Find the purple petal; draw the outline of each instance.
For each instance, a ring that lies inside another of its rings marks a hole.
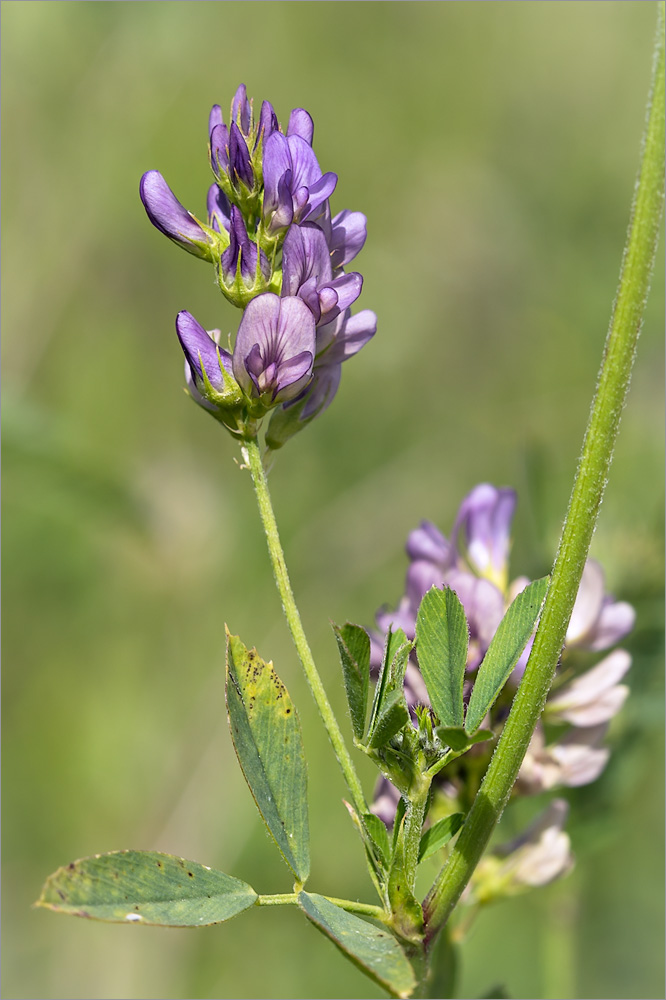
[[[422,521],[420,527],[412,531],[408,537],[406,548],[407,553],[410,559],[424,559],[430,561],[444,569],[451,565],[453,558],[452,547],[448,541],[434,524],[428,521]]]
[[[176,320],[177,334],[194,378],[203,381],[203,371],[213,387],[219,391],[224,389],[224,381],[220,368],[220,357],[226,371],[231,375],[231,357],[228,352],[219,348],[208,333],[188,311],[180,311]]]
[[[331,404],[337,392],[341,377],[341,365],[327,365],[315,370],[312,386],[308,393],[306,402],[301,415],[304,420],[319,415]]]
[[[260,112],[257,139],[257,144],[263,138],[264,144],[271,133],[279,129],[279,125],[278,120],[272,105],[267,101],[263,101]]]
[[[625,602],[616,602],[611,597],[606,597],[594,629],[594,634],[589,638],[588,648],[595,651],[599,651],[607,649],[614,645],[623,638],[633,629],[636,618],[636,613],[633,607]]]
[[[190,364],[186,359],[184,365],[186,385],[189,393],[193,400],[200,406],[212,413],[217,413],[218,411],[216,407],[200,393],[196,385]]]
[[[210,112],[208,129],[209,139],[212,135],[213,129],[218,125],[224,125],[223,117],[220,105],[213,105]]]
[[[233,355],[233,370],[237,380],[247,394],[251,394],[253,384],[246,367],[246,361],[255,347],[259,350],[263,366],[262,372],[267,372],[274,364],[276,378],[264,386],[264,392],[273,387],[275,401],[284,401],[296,397],[310,377],[314,355],[315,337],[314,319],[309,309],[301,299],[293,297],[281,299],[272,293],[264,293],[251,300],[246,308],[239,328]],[[309,359],[304,358],[305,353],[312,355]],[[294,369],[289,367],[294,360]]]
[[[207,197],[207,202],[208,224],[214,229],[219,232],[225,231],[229,232],[231,228],[231,207],[226,196],[217,183],[213,183],[209,189]]]
[[[254,173],[246,140],[234,121],[231,126],[229,140],[229,167],[230,173],[235,174],[238,179],[243,182],[249,190],[254,186]]]
[[[356,300],[361,293],[363,282],[362,276],[355,272],[343,275],[319,287],[322,318],[329,322],[341,313],[345,312]],[[332,289],[335,293],[335,297],[324,297],[324,293]]]
[[[510,529],[516,503],[516,493],[511,489],[498,489],[489,484],[485,483],[474,488],[462,502],[454,527],[452,536],[460,550],[459,534],[463,533],[462,545],[470,562],[476,570],[492,579],[505,580],[510,542]]]
[[[309,144],[298,135],[290,135],[286,139],[291,157],[291,164],[293,177],[292,182],[292,191],[297,192],[301,187],[309,188],[322,179],[322,173],[315,155]]]
[[[415,614],[421,601],[427,592],[434,586],[440,589],[444,586],[444,576],[442,570],[429,561],[416,560],[409,565],[406,578],[406,594],[411,608]]]
[[[359,212],[352,212],[345,209],[333,218],[331,226],[331,235],[329,241],[333,266],[334,270],[350,262],[361,250],[366,240],[367,232],[367,221],[366,216]]]
[[[319,210],[324,206],[336,187],[338,178],[336,174],[328,171],[321,179],[309,186],[307,203],[301,214],[301,221],[310,220],[315,221],[319,214]]]
[[[160,173],[153,170],[144,174],[140,183],[140,196],[150,220],[157,229],[188,251],[200,257],[207,257],[206,251],[192,245],[191,241],[209,244],[209,238],[196,221],[177,199]]]
[[[314,126],[313,121],[308,112],[301,108],[296,108],[291,111],[286,136],[298,135],[312,147]]]
[[[247,97],[246,86],[242,83],[238,88],[232,101],[231,110],[231,120],[232,124],[240,124],[240,128],[245,135],[249,134],[251,119],[251,108]]]
[[[224,123],[219,123],[214,126],[210,135],[210,155],[212,168],[215,174],[219,176],[219,173],[228,171],[229,167],[229,157],[228,153],[229,141],[229,131]]]
[[[291,192],[292,166],[291,155],[286,137],[277,131],[272,133],[265,142],[263,147],[262,166],[265,191],[264,196],[264,218],[268,223],[279,209],[284,216],[289,209],[289,221],[283,224],[290,225],[293,212]],[[285,181],[287,173],[289,174],[288,183],[288,192],[285,191]]]
[[[314,288],[318,290],[320,286],[330,281],[332,276],[330,257],[324,234],[318,226],[311,224],[300,225],[292,225],[285,238],[283,246],[282,268],[283,276],[282,297],[298,295],[302,286],[311,278],[315,279]]]
[[[276,380],[276,388],[274,394],[274,399],[278,398],[284,402],[296,398],[311,379],[314,359],[313,353],[309,351],[303,351],[294,357],[288,359],[277,367]]]

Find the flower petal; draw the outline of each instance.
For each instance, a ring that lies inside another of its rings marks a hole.
[[[208,236],[196,221],[177,199],[162,176],[158,171],[152,170],[144,173],[140,183],[140,196],[150,220],[158,230],[188,251],[200,257],[207,257],[206,250],[193,245],[190,241],[196,241],[200,243],[209,243]]]
[[[218,347],[209,334],[188,311],[180,311],[176,319],[176,328],[178,337],[195,380],[203,380],[203,368],[209,381],[214,388],[221,392],[224,387],[224,382],[220,368],[220,357],[227,372],[231,375],[231,357],[228,352]]]
[[[301,108],[296,108],[291,111],[286,136],[298,135],[312,147],[314,126],[312,118],[307,111]]]
[[[345,209],[333,218],[331,226],[331,235],[329,241],[333,266],[334,270],[351,261],[361,250],[366,240],[367,232],[367,220],[365,215],[359,212],[352,212]]]

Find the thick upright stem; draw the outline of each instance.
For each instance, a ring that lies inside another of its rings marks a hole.
[[[243,441],[243,452],[251,472],[275,578],[283,608],[296,649],[318,709],[351,794],[355,808],[361,815],[368,811],[361,785],[315,664],[302,624],[291,586],[273,509],[260,451],[256,438],[250,438]]]
[[[657,248],[664,197],[664,2],[660,2],[652,81],[639,175],[635,190],[630,227],[624,253],[619,286],[579,465],[542,615],[525,673],[497,748],[453,852],[426,900],[425,908],[429,939],[445,924],[473,872],[504,809],[543,707],[556,669],[602,499],[627,391]]]

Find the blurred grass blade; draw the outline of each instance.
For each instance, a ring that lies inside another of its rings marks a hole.
[[[308,918],[359,968],[394,997],[403,998],[409,997],[416,984],[413,970],[398,942],[386,928],[380,927],[342,909],[320,895],[301,892],[299,896],[299,904]]]
[[[495,701],[515,666],[537,622],[549,583],[549,576],[530,583],[515,599],[504,616],[492,640],[478,671],[465,718],[465,730],[469,733],[475,733]]]
[[[468,646],[468,631],[466,617],[461,603],[455,592],[449,588],[439,589],[433,586],[424,596],[418,609],[416,625],[416,639],[419,664],[433,707],[443,726],[456,727],[463,725],[463,688]]]
[[[272,663],[263,661],[254,649],[249,651],[238,637],[230,635],[227,629],[227,659],[226,698],[231,736],[242,770],[262,817],[287,863],[302,884],[309,875],[309,835],[306,764],[300,725],[296,711],[287,691],[274,670]]]
[[[464,820],[464,815],[460,813],[454,813],[436,822],[422,834],[420,843],[418,860],[421,862],[434,854],[450,840],[459,830]]]
[[[363,738],[366,720],[370,667],[370,640],[366,631],[359,626],[348,623],[340,628],[334,624],[333,627],[339,650],[345,686],[354,736],[359,740]]]
[[[104,921],[182,927],[204,926],[225,921],[253,905],[258,896],[247,883],[200,864],[163,853],[128,850],[97,855],[74,862],[58,870],[47,879],[39,899],[35,905],[72,915]]]

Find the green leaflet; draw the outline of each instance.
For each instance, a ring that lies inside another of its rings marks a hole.
[[[468,631],[466,618],[462,605],[455,592],[449,588],[439,589],[433,586],[424,596],[418,609],[416,625],[416,639],[419,664],[434,710],[444,726],[455,727],[463,725],[463,682],[465,673],[468,644]]]
[[[382,820],[376,815],[372,813],[365,813],[363,816],[363,822],[376,850],[377,848],[384,869],[388,869],[390,862],[392,850],[387,828]]]
[[[204,926],[225,921],[253,905],[258,895],[245,882],[197,863],[162,853],[127,850],[97,855],[74,862],[58,870],[47,879],[36,905],[64,913],[103,921],[185,927]]]
[[[349,959],[367,975],[390,993],[393,997],[408,998],[417,984],[412,968],[398,942],[388,930],[343,910],[322,896],[302,891],[299,895],[299,904],[306,915]]]
[[[448,727],[438,726],[436,730],[437,735],[444,744],[454,751],[462,751],[477,743],[485,741],[493,738],[494,734],[491,730],[485,729],[479,730],[473,734],[466,733],[463,727]]]
[[[359,626],[348,623],[341,628],[333,624],[333,628],[338,645],[343,672],[345,686],[354,736],[358,740],[362,740],[365,729],[369,683],[370,665],[370,639],[365,630]]]
[[[548,588],[549,576],[530,583],[515,599],[505,614],[492,640],[478,671],[465,717],[465,730],[469,733],[475,732],[492,706],[515,666],[536,624]]]
[[[385,694],[380,705],[367,741],[368,749],[377,749],[386,745],[392,737],[396,735],[409,720],[409,714],[406,704],[403,689],[397,689]]]
[[[434,854],[450,840],[459,830],[464,820],[464,815],[460,813],[454,813],[436,822],[422,834],[419,849],[419,862],[426,859]]]
[[[370,720],[365,738],[366,747],[375,748],[385,746],[389,739],[398,732],[408,720],[409,716],[404,696],[403,683],[407,664],[413,645],[400,628],[393,632],[389,629],[386,639],[381,672],[375,690]]]
[[[304,884],[309,874],[309,836],[306,763],[299,720],[289,695],[270,662],[263,661],[254,649],[249,651],[238,637],[230,635],[227,629],[227,661],[226,694],[230,731],[241,768],[264,821],[286,861],[300,882]]]

